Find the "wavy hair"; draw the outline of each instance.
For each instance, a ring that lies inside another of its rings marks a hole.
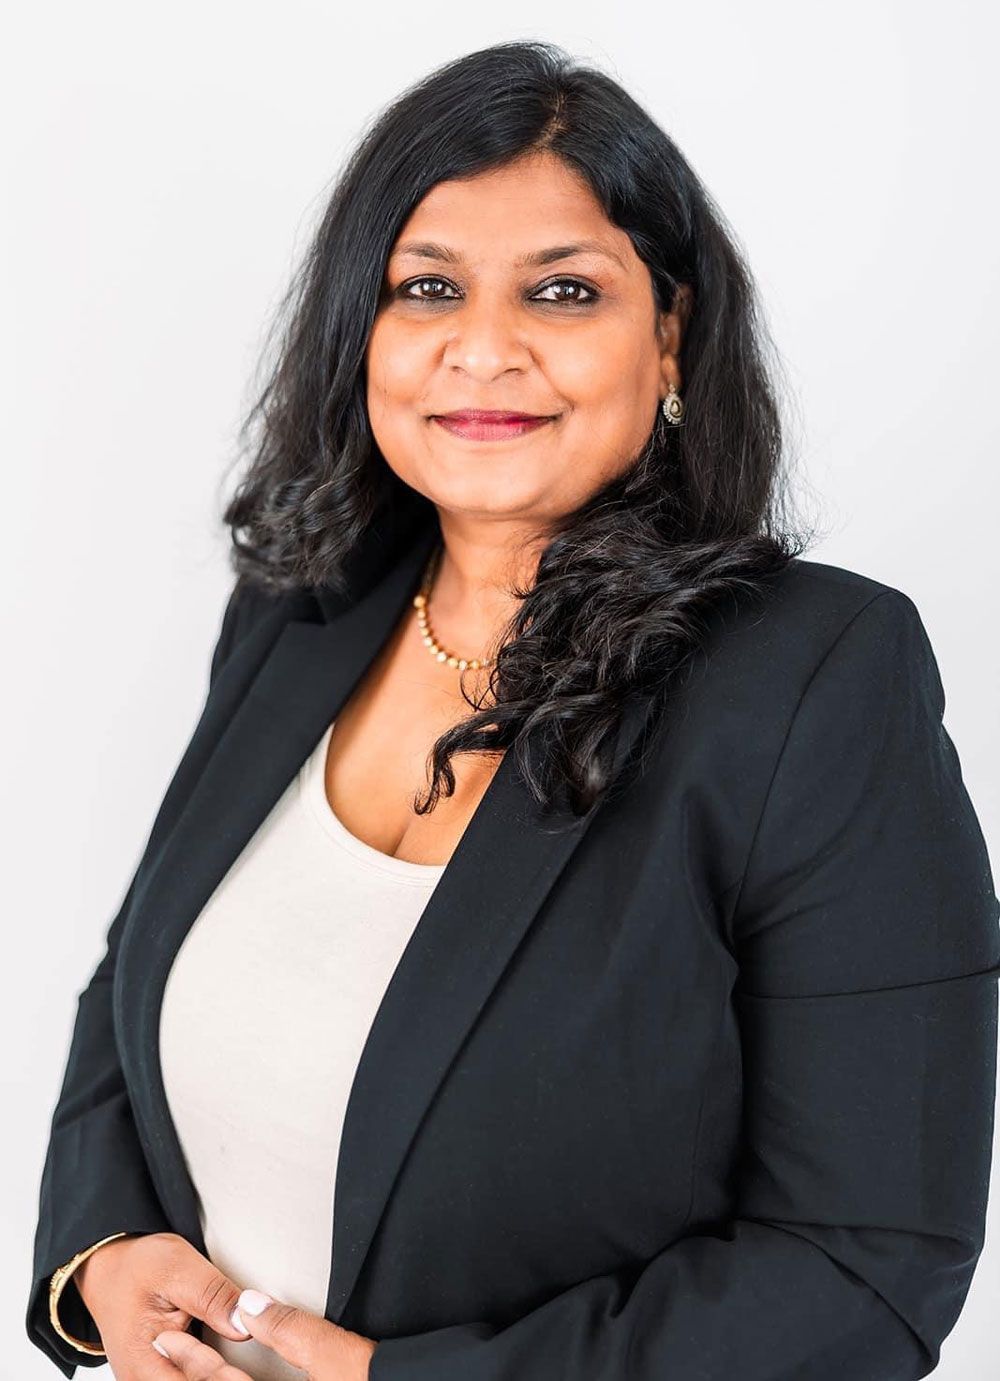
[[[557,155],[587,180],[609,219],[626,232],[650,272],[658,311],[670,311],[681,283],[694,294],[680,352],[685,412],[680,426],[657,419],[635,462],[547,533],[532,586],[511,591],[521,602],[497,642],[487,690],[476,699],[461,689],[473,712],[438,737],[428,754],[429,788],[412,806],[422,815],[455,789],[454,754],[515,752],[534,799],[548,809],[563,791],[573,814],[587,813],[612,785],[610,763],[626,699],[667,690],[708,634],[713,608],[751,596],[804,549],[809,538],[788,526],[787,451],[777,385],[779,358],[767,333],[749,269],[720,211],[673,141],[617,82],[544,41],[501,42],[441,65],[401,95],[369,126],[346,163],[279,310],[269,340],[280,335],[276,360],[238,435],[248,468],[224,510],[237,578],[275,593],[305,587],[349,588],[348,570],[378,514],[398,506],[433,519],[435,506],[397,478],[375,444],[367,416],[364,358],[392,246],[411,209],[441,180],[467,177],[543,149]],[[529,734],[536,734],[542,750],[536,768],[527,750]]]

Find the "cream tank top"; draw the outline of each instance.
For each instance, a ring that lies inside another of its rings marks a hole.
[[[417,922],[446,865],[419,864],[385,855],[350,833],[334,813],[325,794],[325,765],[332,724],[228,871],[185,937],[167,977],[161,1009],[159,1047],[167,1101],[199,1202],[199,1215],[209,1259],[241,1288],[249,1286],[322,1316],[326,1305],[332,1245],[334,1185],[345,1110],[358,1061],[380,1001]],[[258,1342],[225,1340],[206,1326],[203,1339],[256,1381],[300,1381],[304,1374]]]

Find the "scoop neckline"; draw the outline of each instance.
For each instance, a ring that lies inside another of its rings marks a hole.
[[[448,865],[420,863],[386,854],[362,840],[348,829],[334,811],[327,797],[325,786],[325,772],[328,746],[335,720],[330,722],[310,756],[300,777],[300,791],[312,813],[326,833],[357,860],[372,870],[391,875],[400,880],[415,883],[424,883],[440,878]]]

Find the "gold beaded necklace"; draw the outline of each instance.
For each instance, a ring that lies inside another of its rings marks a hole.
[[[493,659],[464,658],[448,651],[437,642],[432,631],[429,618],[429,607],[431,591],[443,553],[443,544],[437,546],[425,567],[419,592],[412,598],[423,642],[435,659],[462,670],[467,669],[484,669],[493,665]]]

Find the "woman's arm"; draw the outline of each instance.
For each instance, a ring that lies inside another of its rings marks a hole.
[[[475,1321],[380,1341],[371,1359],[370,1381],[793,1381],[905,1381],[931,1373],[964,1302],[983,1243],[993,1127],[1000,944],[995,893],[985,846],[943,718],[944,698],[936,663],[917,610],[906,595],[891,589],[876,596],[844,629],[815,671],[799,704],[774,772],[735,907],[732,940],[741,965],[735,1003],[744,1039],[745,1135],[737,1215],[729,1225],[699,1224],[695,1203],[690,1234],[636,1267],[586,1279],[503,1327]]]
[[[113,1027],[112,988],[118,943],[138,875],[138,867],[107,933],[105,952],[78,999],[78,1009],[62,1084],[52,1115],[50,1137],[40,1185],[38,1221],[34,1246],[33,1277],[26,1318],[27,1335],[71,1378],[77,1365],[99,1366],[105,1358],[82,1353],[57,1335],[49,1319],[48,1287],[53,1271],[84,1248],[116,1232],[143,1233],[172,1230],[155,1192],[136,1130],[118,1056]],[[232,587],[211,660],[210,689],[247,624],[253,596],[245,588]],[[59,1301],[59,1318],[67,1332],[82,1341],[100,1345],[99,1333],[71,1278]],[[165,800],[175,807],[174,780]]]

